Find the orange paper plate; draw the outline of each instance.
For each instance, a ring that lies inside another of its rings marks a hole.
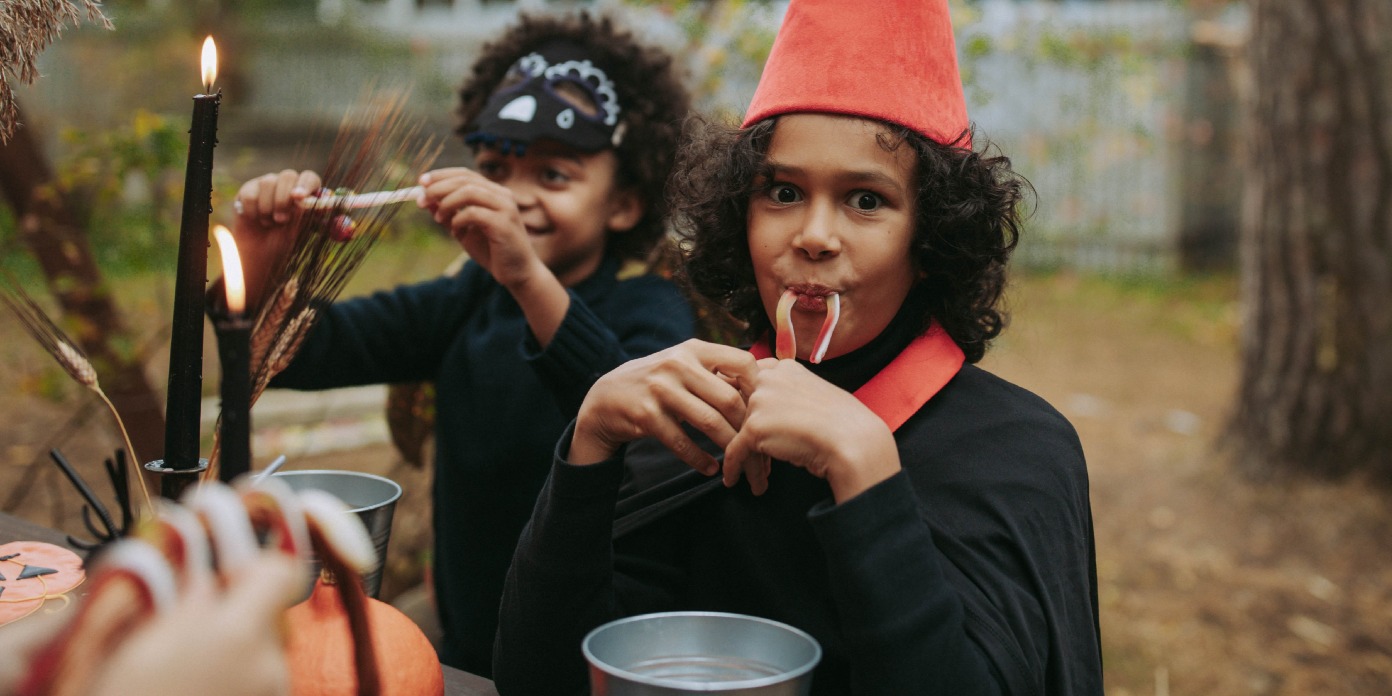
[[[83,559],[74,552],[61,546],[40,542],[19,541],[0,545],[0,627],[35,612],[49,599],[62,596],[80,585],[86,578]]]

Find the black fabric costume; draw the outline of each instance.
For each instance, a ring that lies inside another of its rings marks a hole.
[[[441,661],[476,674],[489,675],[499,596],[515,543],[548,472],[556,440],[595,379],[626,360],[654,352],[693,336],[694,322],[689,305],[670,281],[651,275],[617,281],[618,262],[608,258],[594,275],[569,289],[571,305],[551,344],[541,351],[513,297],[481,267],[470,261],[459,274],[337,303],[326,310],[290,366],[271,383],[278,388],[319,389],[368,384],[430,380],[436,383],[436,448],[433,492],[434,586],[444,633]]]
[[[1087,476],[1081,446],[1071,425],[1043,399],[969,364],[895,433],[903,471],[839,506],[832,504],[829,486],[801,469],[775,461],[766,494],[755,498],[744,481],[731,489],[692,470],[620,501],[624,464],[644,470],[643,461],[671,462],[673,458],[650,440],[634,442],[612,460],[586,467],[565,463],[572,430],[559,442],[550,479],[519,542],[502,601],[494,677],[503,695],[586,693],[586,670],[579,644],[590,629],[620,616],[671,610],[727,611],[762,616],[797,626],[817,638],[825,652],[812,681],[815,694],[1043,694],[1076,696],[1102,693],[1094,549]],[[901,313],[889,331],[857,351],[810,368],[839,387],[853,390],[877,372],[913,338]]]

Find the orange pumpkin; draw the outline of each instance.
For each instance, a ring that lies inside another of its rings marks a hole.
[[[326,583],[321,576],[309,598],[287,610],[287,656],[291,673],[292,695],[297,696],[340,696],[358,693],[358,679],[355,667],[352,633],[338,584]],[[376,659],[382,696],[440,696],[445,692],[442,670],[433,646],[415,623],[398,610],[385,603],[365,596],[367,622]]]

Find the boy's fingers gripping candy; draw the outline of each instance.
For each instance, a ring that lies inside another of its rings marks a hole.
[[[795,358],[797,353],[795,332],[791,319],[791,310],[798,297],[797,293],[790,289],[783,294],[777,307],[775,320],[776,326],[775,355],[780,359]],[[826,296],[826,315],[813,347],[813,351],[809,359],[811,363],[816,364],[822,361],[828,348],[833,333],[839,320],[840,311],[839,294],[832,293]]]

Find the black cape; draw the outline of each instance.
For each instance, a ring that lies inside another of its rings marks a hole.
[[[563,436],[549,480],[518,546],[503,597],[494,667],[500,694],[586,693],[586,669],[579,645],[588,631],[613,618],[656,611],[705,610],[753,614],[794,625],[816,637],[825,652],[812,680],[814,694],[1102,694],[1093,533],[1082,446],[1070,424],[1041,398],[969,364],[895,433],[903,471],[842,505],[833,505],[828,484],[797,468],[775,461],[766,495],[754,497],[744,482],[730,489],[691,470],[672,476],[674,458],[649,441],[638,441],[608,463],[579,467],[564,462],[571,433]],[[833,383],[854,389],[908,342],[892,335],[845,357],[851,365],[818,366]],[[624,481],[640,481],[635,495],[619,496]]]

